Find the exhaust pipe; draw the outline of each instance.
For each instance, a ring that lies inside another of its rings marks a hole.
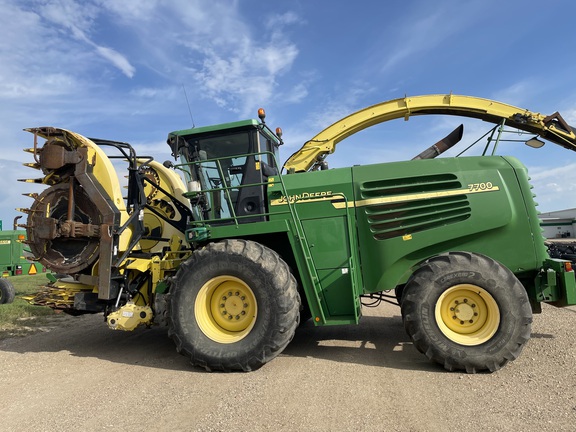
[[[17,230],[18,228],[18,220],[22,218],[22,216],[16,216],[13,221],[13,230]]]
[[[463,123],[448,135],[413,158],[412,160],[425,159],[431,159],[436,157],[452,147],[460,141],[463,135]]]

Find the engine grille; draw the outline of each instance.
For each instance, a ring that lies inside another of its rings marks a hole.
[[[361,185],[361,195],[367,204],[364,209],[373,237],[377,240],[383,240],[415,233],[460,222],[470,218],[471,212],[469,202],[460,182],[454,174],[442,174],[366,182]],[[456,192],[460,190],[464,192],[446,195],[447,190]]]

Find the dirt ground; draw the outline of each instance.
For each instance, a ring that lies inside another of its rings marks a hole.
[[[426,360],[409,342],[403,328],[398,306],[386,305],[367,310],[359,326],[315,328],[310,322],[300,328],[285,352],[256,372],[227,374],[206,372],[191,367],[185,358],[178,354],[163,328],[139,329],[131,333],[108,330],[100,315],[66,319],[64,324],[47,332],[0,341],[0,399],[2,403],[0,426],[1,431],[92,431],[111,430],[136,431],[149,430],[192,431],[458,431],[576,431],[576,308],[557,309],[545,306],[543,315],[535,315],[532,338],[519,358],[496,373],[471,375],[447,372]]]

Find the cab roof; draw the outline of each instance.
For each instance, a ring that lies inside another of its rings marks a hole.
[[[214,132],[219,132],[227,130],[240,128],[247,127],[256,127],[260,125],[258,121],[254,119],[245,120],[208,126],[199,127],[171,132],[168,136],[179,136],[186,137]]]

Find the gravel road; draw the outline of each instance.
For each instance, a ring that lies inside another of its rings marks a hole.
[[[398,306],[384,305],[367,311],[359,326],[315,328],[310,322],[301,327],[284,353],[256,372],[227,374],[206,372],[192,368],[184,357],[178,355],[165,329],[155,328],[124,332],[108,330],[100,315],[66,319],[64,324],[48,332],[0,341],[0,396],[1,404],[0,431],[94,431],[109,430],[136,431],[149,430],[192,431],[459,431],[576,431],[576,308],[557,309],[545,306],[543,314],[534,317],[532,338],[519,358],[496,373],[471,375],[447,372],[426,360],[410,343],[403,329]]]

